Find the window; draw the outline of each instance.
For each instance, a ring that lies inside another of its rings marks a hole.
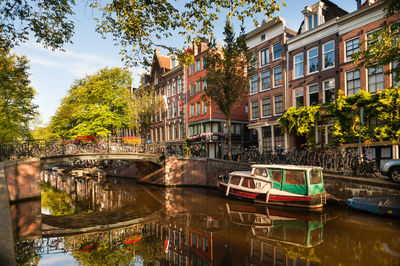
[[[274,44],[273,47],[273,54],[274,58],[273,59],[275,60],[281,57],[281,43],[276,43],[278,44]]]
[[[282,171],[280,170],[270,170],[271,175],[273,180],[278,183],[282,183]]]
[[[358,36],[357,38],[347,41],[346,42],[346,61],[350,61],[352,59],[351,56],[355,53],[359,51],[360,44],[360,40]]]
[[[383,67],[380,67],[376,68],[368,68],[368,90],[370,93],[374,93],[378,91],[383,90],[384,86],[384,80]]]
[[[261,41],[264,41],[266,37],[265,34],[262,34],[261,37]]]
[[[239,185],[241,178],[238,176],[232,176],[229,183],[235,185]]]
[[[201,67],[200,60],[199,58],[197,61],[196,59],[196,72],[200,71],[201,68],[199,67]]]
[[[333,41],[323,45],[323,63],[324,69],[332,67],[335,65],[335,61],[334,46],[335,46]]]
[[[272,116],[271,115],[272,112],[271,107],[271,100],[268,96],[268,98],[262,99],[262,117]]]
[[[392,72],[392,86],[400,86],[400,77],[396,76],[396,73]],[[393,61],[392,64],[392,70],[396,68],[397,68],[398,64],[398,61]],[[399,79],[396,83],[396,78]]]
[[[254,69],[257,69],[258,65],[257,59],[258,61],[257,56],[257,52],[254,52],[253,55],[254,61],[253,59],[252,66]]]
[[[182,80],[180,77],[178,80],[178,93],[181,93],[182,91]]]
[[[274,87],[276,87],[280,85],[282,85],[282,67],[280,66],[273,68],[274,74]]]
[[[379,34],[380,29],[375,29],[374,31],[367,33],[367,45],[370,46],[368,45],[373,45],[375,44],[377,40],[375,39],[371,39],[376,36],[379,38],[377,39],[382,39],[376,34]]]
[[[360,70],[357,69],[357,70],[350,71],[346,73],[347,94],[347,96],[351,96],[357,94],[360,90]]]
[[[194,63],[190,65],[190,75],[194,73]]]
[[[175,124],[173,125],[174,133],[173,139],[178,139],[178,124]]]
[[[313,185],[322,183],[322,174],[320,170],[311,170],[310,186],[311,185]]]
[[[271,150],[272,148],[272,133],[271,126],[265,126],[267,127],[262,127],[263,146],[266,149]]]
[[[259,115],[258,114],[258,101],[254,101],[253,103],[252,101],[252,119],[258,119]]]
[[[169,82],[167,85],[167,97],[170,97],[171,95],[171,86]]]
[[[171,125],[169,125],[168,128],[168,140],[171,140],[173,136],[173,132],[172,129],[173,131],[173,126]]]
[[[207,83],[204,79],[202,82],[203,87],[203,91],[205,91],[207,87]]]
[[[177,102],[173,102],[173,116],[176,117],[177,115]]]
[[[190,85],[190,94],[191,96],[194,95],[195,91],[195,85],[196,84],[192,83]]]
[[[178,112],[178,116],[181,116],[183,112],[183,103],[181,98],[179,101]]]
[[[329,102],[333,102],[334,100],[335,80],[333,79],[329,79],[331,80],[324,81],[323,84],[323,101],[324,103]]]
[[[286,171],[285,178],[285,182],[286,184],[301,185],[305,185],[305,171],[287,170]]]
[[[309,106],[316,105],[318,104],[318,84],[316,84],[308,87],[309,99]]]
[[[203,105],[202,110],[203,108],[203,114],[207,114],[207,110],[208,106],[207,105],[207,101],[205,100],[204,99],[202,103]]]
[[[172,117],[172,105],[170,102],[168,105],[168,110],[167,117],[168,119]]]
[[[254,189],[255,187],[255,185],[253,179],[249,178],[244,178],[242,182],[242,186],[247,188],[251,188]]]
[[[313,73],[318,71],[318,47],[317,47],[308,51],[308,73]]]
[[[294,57],[294,65],[295,73],[294,78],[302,77],[304,74],[304,65],[303,63],[304,57],[303,53],[302,53],[295,56]]]
[[[176,82],[177,81],[173,80],[172,87],[172,96],[175,95],[176,95]]]
[[[257,93],[258,91],[258,79],[257,75],[253,75],[251,78],[251,93]]]
[[[262,50],[261,50],[260,54],[261,66],[264,66],[268,64],[269,62],[269,49],[267,48]]]
[[[274,101],[275,111],[275,115],[278,115],[283,113],[283,96],[281,95],[277,95],[279,96],[275,96]]]
[[[318,16],[317,14],[313,14],[309,16],[308,17],[308,30],[310,30],[315,27],[318,26]]]
[[[303,106],[304,106],[304,89],[302,88],[298,88],[294,90],[295,101],[295,105],[293,105],[297,108]]]
[[[262,88],[261,88],[263,91],[269,89],[270,87],[270,71],[268,70],[266,71],[261,73],[261,82]]]
[[[198,117],[201,113],[201,107],[200,102],[197,102],[196,105],[196,114]]]
[[[190,116],[193,117],[194,115],[194,104],[192,104],[194,103],[190,104]]]
[[[198,81],[196,83],[196,93],[200,93],[202,88],[201,87],[201,83],[202,82]]]

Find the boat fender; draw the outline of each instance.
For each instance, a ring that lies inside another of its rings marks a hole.
[[[226,195],[227,197],[229,194],[230,186],[227,186]]]

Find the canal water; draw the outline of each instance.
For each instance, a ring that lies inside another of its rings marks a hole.
[[[41,200],[20,203],[11,205],[11,212],[16,243],[17,261],[19,265],[196,265],[200,266],[219,265],[400,265],[400,225],[399,220],[372,215],[352,210],[345,206],[329,204],[323,211],[306,211],[302,209],[276,208],[226,198],[218,190],[188,187],[168,188],[136,184],[135,180],[111,178],[105,183],[99,183],[93,180],[77,179],[52,172],[42,172],[42,193]]]

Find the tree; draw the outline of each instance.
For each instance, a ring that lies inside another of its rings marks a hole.
[[[383,25],[381,29],[373,32],[369,38],[361,44],[367,43],[367,47],[365,49],[353,54],[352,59],[353,57],[354,62],[359,62],[359,66],[372,67],[382,67],[392,63],[392,68],[384,73],[387,74],[393,74],[396,83],[400,83],[400,77],[400,23],[398,22],[394,22],[396,23]],[[386,13],[385,17],[389,18],[400,11],[400,3],[396,0],[384,0],[388,3],[385,9]]]
[[[251,71],[252,62],[254,62],[253,54],[248,50],[245,39],[244,29],[242,25],[242,30],[239,36],[235,38],[232,26],[227,18],[224,30],[225,42],[221,52],[214,49],[209,49],[205,58],[205,67],[207,74],[204,79],[207,84],[205,91],[207,96],[214,102],[225,116],[227,121],[228,129],[228,156],[231,160],[231,113],[233,109],[242,103],[246,98],[249,86],[247,75],[247,71]]]
[[[127,99],[125,98],[131,87],[131,73],[127,70],[119,68],[105,68],[92,75],[76,81],[72,86],[67,95],[62,101],[61,105],[58,109],[55,116],[53,116],[50,123],[50,127],[53,133],[58,137],[64,138],[82,135],[89,135],[106,136],[110,134],[116,134],[118,128],[123,128],[128,126]]]
[[[13,0],[2,0],[0,6],[0,12],[1,16],[0,25],[0,48],[10,48],[18,44],[27,40],[30,35],[34,35],[37,41],[43,43],[46,47],[57,48],[61,48],[64,43],[71,42],[71,38],[73,34],[74,28],[73,22],[69,17],[73,15],[72,7],[75,3],[75,0],[34,0],[36,1],[21,0],[17,1]]]
[[[129,93],[127,99],[129,99],[128,104],[130,126],[136,129],[141,137],[145,138],[149,135],[152,118],[158,114],[162,107],[162,100],[160,96],[156,94],[154,88],[150,89],[142,84],[139,88],[132,93]]]
[[[159,39],[168,39],[179,33],[186,40],[186,44],[191,43],[195,39],[212,38],[214,26],[222,12],[230,17],[234,17],[243,22],[245,18],[253,18],[254,25],[259,25],[255,19],[258,14],[271,19],[275,12],[279,12],[279,5],[276,0],[236,0],[226,1],[194,0],[186,1],[182,4],[172,0],[152,1],[144,0],[116,0],[110,1],[90,0],[85,2],[92,8],[100,11],[96,30],[105,38],[111,34],[116,44],[122,47],[121,53],[128,63],[135,65],[142,63],[150,65],[151,57],[155,47],[162,47],[175,54],[184,54],[177,49],[166,44],[158,43]],[[74,23],[71,18],[74,13],[72,9],[75,4],[75,0],[37,0],[33,1],[25,0],[2,0],[0,6],[0,12],[2,19],[0,23],[0,47],[11,47],[27,40],[32,34],[36,39],[36,41],[55,49],[62,48],[64,43],[70,43],[74,32]]]
[[[29,70],[28,60],[23,56],[18,56],[14,54],[10,54],[9,50],[0,48],[0,142],[7,141],[13,141],[21,139],[27,139],[31,137],[30,130],[30,124],[38,113],[37,110],[37,106],[32,102],[36,93],[34,89],[30,85],[28,69]]]

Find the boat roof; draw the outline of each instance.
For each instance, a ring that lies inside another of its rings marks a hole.
[[[300,170],[318,169],[322,170],[323,168],[315,166],[296,165],[292,165],[274,164],[255,164],[250,166],[253,168],[272,168],[276,169],[277,168],[281,169]]]

